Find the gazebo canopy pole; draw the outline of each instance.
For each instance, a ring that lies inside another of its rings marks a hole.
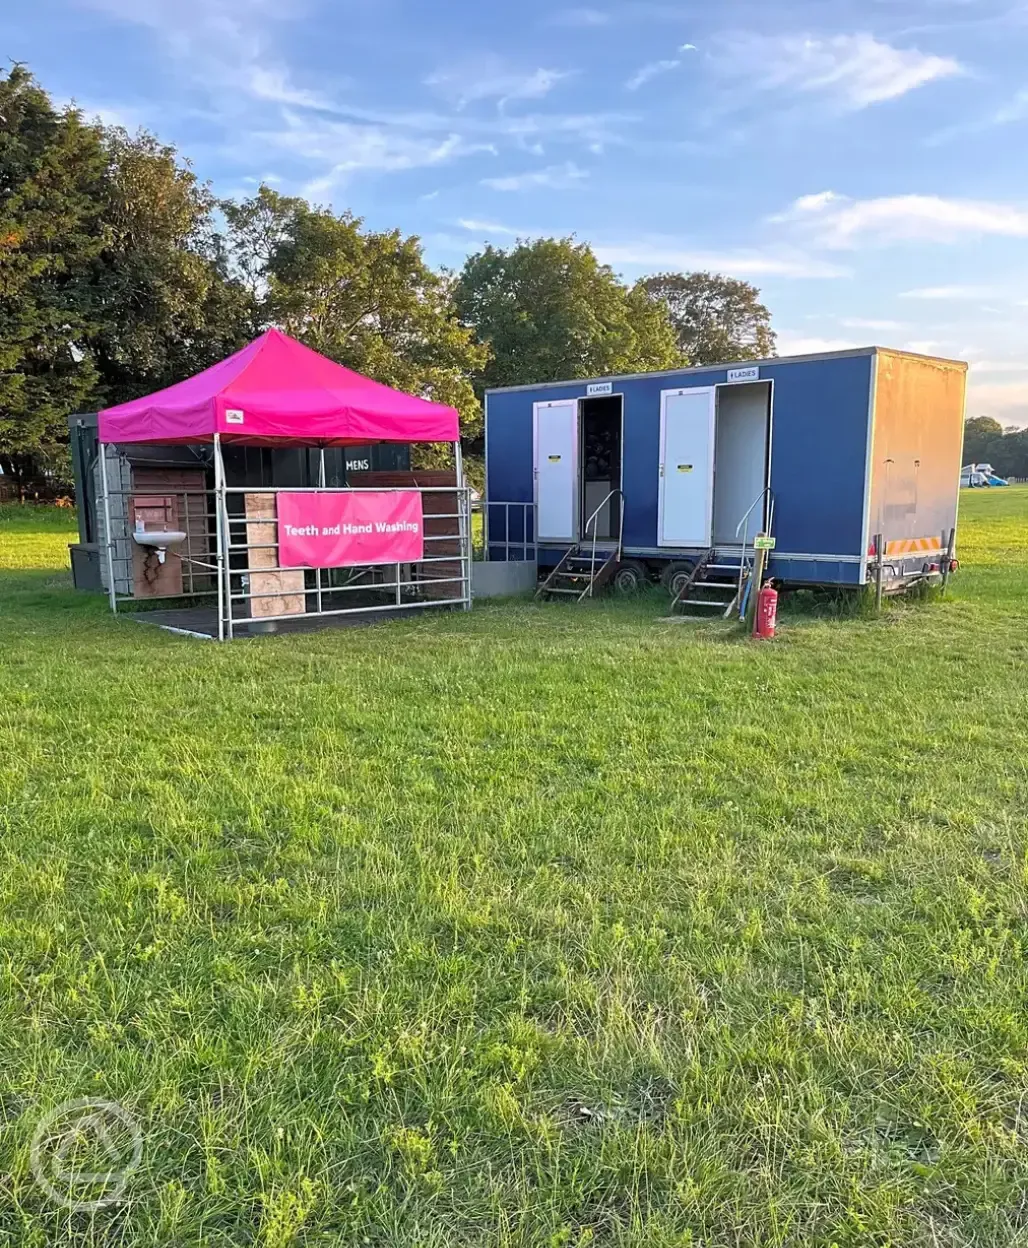
[[[315,586],[317,614],[322,614],[323,610],[322,577],[322,569],[318,566],[315,570]],[[326,489],[326,470],[325,449],[321,446],[319,460],[319,489]]]
[[[461,541],[462,596],[463,610],[470,611],[472,606],[472,550],[470,509],[468,505],[461,443],[459,439],[454,442],[455,467],[456,471],[458,512]]]
[[[102,505],[103,509],[106,552],[106,560],[108,576],[108,588],[110,607],[113,613],[117,614],[117,602],[114,567],[113,550],[113,543],[106,458],[107,444],[99,443],[99,457],[101,484]]]
[[[220,443],[220,436],[216,431],[213,436],[215,512],[217,585],[218,641],[225,641],[225,583],[224,570],[227,557],[222,519],[223,483],[223,464]]]

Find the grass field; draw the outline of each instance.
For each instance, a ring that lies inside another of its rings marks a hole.
[[[761,649],[712,626],[665,623],[659,598],[569,608],[518,603],[301,637],[264,637],[220,647],[108,617],[103,599],[71,592],[65,567],[70,514],[0,512],[0,1244],[531,1246],[868,1245],[937,1248],[1028,1243],[1028,783],[1028,489],[969,493],[963,504],[960,573],[943,603],[896,606],[879,619],[787,613],[779,641]],[[29,1146],[41,1114],[70,1097],[116,1099],[142,1126],[144,1151],[121,1204],[90,1213],[61,1209],[34,1182]]]

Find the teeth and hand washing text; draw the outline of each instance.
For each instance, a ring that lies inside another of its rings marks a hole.
[[[421,561],[424,557],[424,525],[421,493],[416,491],[305,492],[282,492],[277,495],[279,566],[323,568]]]

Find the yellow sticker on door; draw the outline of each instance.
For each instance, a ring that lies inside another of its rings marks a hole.
[[[559,455],[548,455],[549,462],[554,463],[559,463],[562,457]]]
[[[678,471],[681,473],[687,473],[693,471],[693,464],[678,464]]]

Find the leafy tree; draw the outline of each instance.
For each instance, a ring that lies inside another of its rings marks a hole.
[[[216,202],[207,187],[199,183],[187,164],[180,164],[175,149],[142,132],[132,138],[122,129],[111,129],[104,135],[109,167],[104,193],[105,241],[93,264],[93,294],[98,306],[97,327],[88,344],[98,368],[102,400],[107,404],[120,402],[168,385],[225,357],[248,341],[252,320],[251,296],[241,282],[229,280],[223,241],[213,225]]]
[[[976,417],[965,420],[964,435],[963,463],[989,462],[985,449],[997,439],[1003,437],[1003,428],[999,422],[989,417]]]
[[[478,393],[492,387],[670,368],[683,362],[664,306],[649,300],[641,287],[626,288],[608,266],[600,264],[590,247],[568,238],[518,242],[510,251],[489,247],[467,259],[453,291],[459,319],[491,347],[491,359],[474,375]]]
[[[642,280],[641,287],[651,299],[666,306],[674,329],[679,349],[694,364],[713,364],[749,359],[762,359],[774,356],[776,339],[771,327],[770,312],[760,300],[760,290],[745,281],[706,272],[689,273],[663,273]]]
[[[1001,436],[993,438],[985,443],[982,454],[973,462],[990,462],[999,476],[1008,477],[1028,478],[1028,431],[1020,429],[1012,428],[1006,430]]]
[[[308,206],[303,199],[284,196],[262,183],[256,195],[243,201],[223,200],[219,206],[227,224],[226,248],[233,273],[248,292],[253,302],[253,337],[267,327],[265,318],[272,260],[289,240],[300,212]]]
[[[228,276],[222,241],[214,228],[214,199],[170,148],[145,133],[131,137],[122,130],[84,122],[76,108],[57,110],[26,69],[16,65],[0,82],[0,410],[0,467],[20,481],[32,470],[61,457],[69,412],[120,401],[156,389],[218,360],[245,342],[251,319],[249,292]]]
[[[990,463],[1000,476],[1009,477],[1028,478],[1028,430],[1015,427],[1003,428],[997,420],[989,417],[973,417],[965,421],[963,463]]]
[[[481,429],[481,411],[468,377],[483,367],[486,353],[453,315],[449,281],[426,267],[418,237],[405,237],[397,230],[380,233],[364,229],[362,220],[348,213],[338,215],[263,187],[252,200],[222,206],[230,229],[230,252],[236,272],[257,301],[259,321],[276,324],[324,355],[393,387],[454,406],[461,412],[464,435],[472,439]]]
[[[73,107],[58,112],[24,66],[16,65],[0,81],[0,399],[0,466],[20,484],[35,456],[48,455],[66,436],[66,415],[85,404],[95,388],[97,374],[86,345],[96,329],[96,308],[91,289],[92,265],[102,248],[106,232],[104,217],[107,160],[100,127],[86,123]]]

